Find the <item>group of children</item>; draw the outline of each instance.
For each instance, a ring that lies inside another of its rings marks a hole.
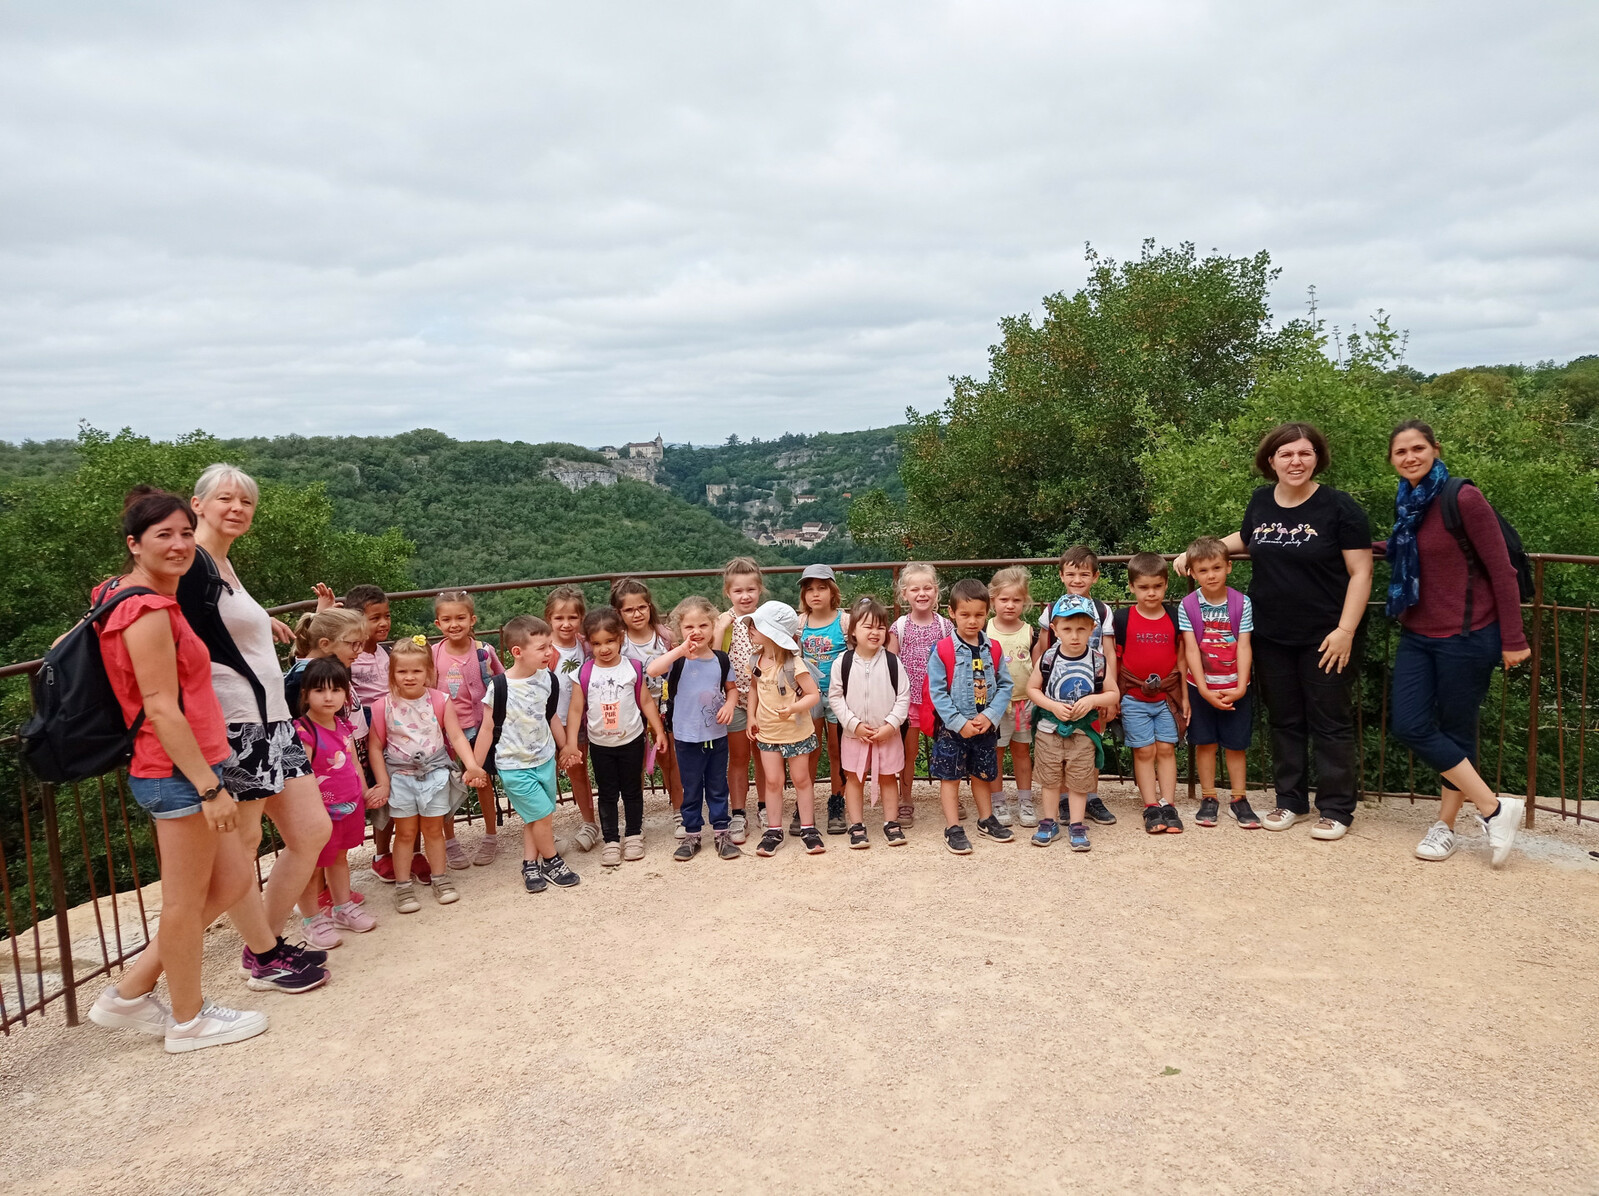
[[[1064,593],[1030,625],[1029,571],[1019,567],[953,584],[943,613],[936,570],[917,563],[901,568],[896,591],[907,612],[894,620],[876,598],[861,597],[846,611],[831,567],[813,564],[800,575],[800,610],[765,598],[761,568],[751,557],[732,560],[722,573],[727,609],[692,595],[664,618],[643,582],[626,578],[613,585],[609,605],[589,610],[581,590],[564,586],[549,593],[542,616],[516,615],[501,630],[501,654],[475,638],[476,612],[469,593],[443,592],[433,603],[438,642],[419,636],[389,644],[389,600],[376,586],[356,586],[340,600],[319,586],[319,610],[301,618],[285,689],[335,828],[300,904],[308,943],[323,950],[376,925],[351,884],[347,852],[363,842],[369,811],[376,850],[372,872],[393,887],[398,912],[418,910],[417,885],[430,887],[440,905],[459,900],[448,873],[494,862],[499,842],[495,779],[523,824],[523,887],[531,893],[580,883],[557,849],[552,821],[564,772],[581,820],[572,845],[611,866],[643,858],[643,780],[659,765],[673,808],[677,861],[691,861],[707,840],[721,859],[739,858],[751,831],[747,812],[752,756],[762,858],[774,855],[791,835],[812,855],[825,851],[814,785],[824,735],[830,770],[825,829],[867,849],[866,807],[882,804],[884,843],[902,847],[915,817],[908,784],[922,738],[929,739],[929,775],[938,782],[947,849],[970,855],[959,784],[970,783],[980,837],[1012,843],[1018,822],[1042,848],[1065,834],[1073,850],[1090,850],[1086,824],[1116,822],[1096,792],[1108,724],[1119,717],[1151,833],[1180,833],[1175,747],[1186,728],[1204,788],[1196,822],[1217,825],[1216,751],[1223,750],[1238,826],[1261,826],[1244,795],[1244,753],[1250,742],[1250,600],[1226,585],[1230,564],[1222,542],[1202,537],[1187,550],[1197,589],[1176,606],[1167,602],[1168,566],[1158,554],[1138,553],[1126,566],[1135,605],[1114,612],[1090,592],[1100,577],[1096,554],[1078,545],[1060,557]],[[455,843],[453,823],[474,788],[488,817],[475,854]],[[998,786],[1007,749],[1017,778],[1014,812]],[[793,818],[784,832],[785,779],[796,791]]]

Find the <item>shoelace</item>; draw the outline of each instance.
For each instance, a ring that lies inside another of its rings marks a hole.
[[[1422,846],[1441,849],[1446,846],[1453,833],[1447,826],[1441,823],[1436,823],[1429,830],[1424,838]]]

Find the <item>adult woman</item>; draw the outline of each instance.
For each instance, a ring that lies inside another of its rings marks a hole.
[[[1297,422],[1280,425],[1262,438],[1255,457],[1256,471],[1272,482],[1253,493],[1239,531],[1223,538],[1230,551],[1248,553],[1253,567],[1249,592],[1254,602],[1253,659],[1271,730],[1277,807],[1261,820],[1268,829],[1282,831],[1309,817],[1310,741],[1315,738],[1318,819],[1310,834],[1320,840],[1343,838],[1354,816],[1357,762],[1352,692],[1373,568],[1369,519],[1351,496],[1314,480],[1331,463],[1326,439],[1313,425]],[[1186,575],[1186,558],[1173,562]]]
[[[325,954],[285,942],[279,932],[310,877],[320,851],[330,836],[331,824],[306,754],[293,726],[274,645],[275,634],[293,638],[287,627],[275,623],[242,586],[227,556],[232,545],[251,525],[259,493],[255,481],[232,465],[218,464],[208,467],[196,482],[192,505],[197,518],[195,567],[180,582],[176,597],[191,624],[211,653],[213,686],[224,713],[234,757],[223,770],[229,788],[239,803],[240,834],[252,856],[260,844],[262,814],[270,816],[284,842],[263,892],[251,891],[228,911],[244,941],[242,964],[250,988],[302,993],[326,983]]]
[[[1386,610],[1402,627],[1393,670],[1392,701],[1394,734],[1443,777],[1440,814],[1414,852],[1424,860],[1446,860],[1458,847],[1453,825],[1464,800],[1472,800],[1488,829],[1494,867],[1507,858],[1526,804],[1520,798],[1499,798],[1475,770],[1478,713],[1495,666],[1513,667],[1531,656],[1522,621],[1517,580],[1498,519],[1482,493],[1470,483],[1455,483],[1463,541],[1445,525],[1440,497],[1450,479],[1432,428],[1414,419],[1399,425],[1390,436],[1389,459],[1399,476],[1395,524],[1385,552],[1392,571]]]
[[[147,590],[121,599],[97,627],[108,678],[129,724],[143,711],[129,770],[129,789],[154,820],[161,864],[162,910],[155,941],[136,957],[117,983],[103,991],[88,1015],[98,1025],[164,1036],[168,1052],[188,1051],[253,1037],[267,1029],[266,1015],[203,1003],[201,973],[204,928],[249,890],[250,858],[236,830],[236,803],[222,783],[220,764],[230,756],[223,713],[211,685],[210,656],[179,610],[174,594],[195,557],[194,517],[181,497],[144,487],[130,493],[122,517],[129,558],[125,574],[97,588],[96,605],[118,590]],[[173,1007],[170,1014],[152,992],[165,970]]]

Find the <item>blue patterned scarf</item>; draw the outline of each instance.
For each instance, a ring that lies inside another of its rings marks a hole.
[[[1450,475],[1442,459],[1436,459],[1432,468],[1420,484],[1413,486],[1408,480],[1400,479],[1396,501],[1396,518],[1387,546],[1386,556],[1391,572],[1386,608],[1387,614],[1393,618],[1420,601],[1420,567],[1417,534],[1428,509]]]

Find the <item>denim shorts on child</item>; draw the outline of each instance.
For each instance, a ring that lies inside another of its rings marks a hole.
[[[1005,718],[999,726],[997,745],[1001,750],[1013,743],[1025,745],[1033,742],[1032,716],[1035,708],[1029,701],[1012,702]]]
[[[393,818],[422,817],[442,817],[450,810],[450,769],[441,767],[418,776],[407,773],[393,772],[390,777],[389,809]]]
[[[1176,744],[1179,738],[1176,720],[1165,699],[1150,702],[1123,695],[1120,707],[1126,746],[1136,749],[1148,747],[1158,743]]]
[[[175,819],[201,812],[203,807],[199,792],[182,773],[175,769],[168,777],[148,778],[128,776],[129,789],[140,807],[154,819]],[[222,784],[223,776],[221,766],[212,766],[218,782]]]
[[[941,724],[935,734],[930,754],[930,777],[942,781],[956,781],[970,778],[975,780],[992,782],[999,779],[998,752],[998,731],[993,728],[969,738],[964,738]]]
[[[1225,751],[1241,751],[1249,749],[1252,735],[1252,694],[1246,693],[1230,712],[1219,710],[1201,697],[1196,687],[1190,684],[1189,690],[1191,714],[1188,729],[1189,744],[1195,746],[1219,744]]]
[[[818,740],[814,733],[800,742],[789,744],[775,744],[758,741],[756,745],[761,752],[776,753],[787,759],[809,754],[818,750]]]
[[[554,757],[532,768],[500,770],[500,778],[513,809],[525,824],[531,824],[553,815],[557,804],[557,767]]]

